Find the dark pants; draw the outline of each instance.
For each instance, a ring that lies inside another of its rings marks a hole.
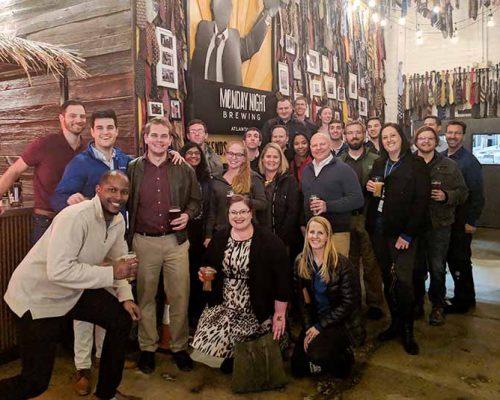
[[[76,319],[93,323],[101,326],[106,329],[106,335],[103,347],[99,372],[99,377],[95,393],[97,397],[104,399],[110,399],[114,397],[117,388],[121,381],[127,340],[131,325],[131,320],[130,316],[119,302],[117,298],[104,289],[85,290],[77,303],[66,316],[51,318],[33,319],[29,311],[17,320],[17,337],[22,365],[22,370],[20,375],[0,381],[0,400],[20,400],[35,397],[43,393],[49,385],[54,363],[56,348],[66,318]]]
[[[45,216],[36,214],[32,214],[32,230],[31,247],[41,238],[52,222],[52,218]]]
[[[415,298],[417,304],[423,304],[425,293],[425,280],[428,271],[430,276],[430,283],[428,295],[433,308],[444,308],[445,304],[446,286],[445,274],[446,264],[446,260],[450,239],[451,225],[430,230],[421,236],[419,239],[417,254],[417,260],[415,270]]]
[[[475,303],[475,291],[472,271],[471,250],[472,234],[465,233],[464,225],[454,224],[451,229],[450,244],[447,256],[447,262],[455,284],[454,291],[454,303],[461,306],[473,306]]]
[[[407,250],[396,250],[395,245],[397,238],[386,237],[380,234],[374,234],[372,237],[373,247],[382,270],[384,286],[384,292],[392,317],[396,315],[403,321],[409,322],[413,320],[414,294],[413,280],[417,243],[417,239],[413,238]]]
[[[306,353],[304,350],[304,341],[306,330],[302,331],[297,342],[292,356],[291,365],[292,372],[294,376],[299,377],[311,375],[317,373],[322,373],[327,372],[338,378],[345,378],[349,376],[352,370],[354,363],[354,356],[350,346],[350,342],[343,328],[339,327],[332,327],[323,330],[315,337],[309,345]]]
[[[188,236],[190,244],[189,251],[190,286],[190,293],[188,311],[189,323],[191,328],[196,328],[200,316],[206,304],[203,289],[202,291],[203,285],[198,276],[199,269],[202,265],[203,257],[206,249],[203,244],[204,239],[204,221],[200,219],[190,221],[188,227]]]

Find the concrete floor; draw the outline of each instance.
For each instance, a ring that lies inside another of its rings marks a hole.
[[[334,381],[326,378],[293,380],[283,391],[276,391],[240,396],[232,394],[230,390],[230,378],[199,364],[191,373],[178,372],[169,355],[157,354],[157,369],[153,375],[145,375],[137,370],[125,371],[121,388],[123,392],[143,396],[144,400],[167,399],[215,399],[219,400],[244,398],[257,400],[278,399],[368,399],[401,400],[420,399],[445,400],[500,399],[500,230],[482,229],[476,235],[473,244],[474,271],[478,304],[475,310],[460,316],[448,316],[446,324],[442,327],[430,327],[426,319],[416,322],[416,337],[421,349],[420,356],[407,356],[397,341],[381,344],[370,340],[364,348],[357,351],[357,365],[353,378],[346,382]],[[49,391],[36,399],[53,400],[80,398],[72,393],[70,383],[73,367],[71,358],[67,355],[61,355],[57,359]],[[0,366],[0,379],[18,372],[19,361]],[[368,325],[370,338],[385,326],[385,320]],[[165,373],[175,377],[176,381],[167,381],[161,376]],[[453,287],[450,277],[448,287]]]

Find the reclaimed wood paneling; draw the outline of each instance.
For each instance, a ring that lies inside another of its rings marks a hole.
[[[116,144],[129,154],[134,154],[137,148],[134,95],[133,58],[132,4],[130,0],[4,0],[0,9],[0,26],[16,30],[17,35],[31,39],[65,46],[77,51],[86,59],[85,68],[92,76],[87,79],[75,79],[73,73],[69,72],[69,98],[79,98],[85,103],[88,117],[95,110],[113,108],[118,115],[119,136]],[[4,155],[18,156],[27,145],[40,136],[60,131],[58,119],[60,98],[59,83],[50,75],[33,76],[31,87],[26,78],[15,77],[9,80],[0,82],[0,175],[7,168]],[[32,170],[22,176],[24,192],[29,199],[32,190],[31,180]],[[88,126],[82,135],[85,139],[90,139],[90,130]]]

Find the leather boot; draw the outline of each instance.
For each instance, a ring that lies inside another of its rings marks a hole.
[[[381,332],[378,336],[378,340],[382,341],[386,341],[394,339],[398,337],[400,333],[400,323],[398,318],[393,314],[391,320],[390,326],[385,330]]]
[[[404,349],[407,353],[411,355],[415,355],[419,354],[419,347],[415,340],[414,333],[414,321],[405,321],[402,325],[401,337]]]

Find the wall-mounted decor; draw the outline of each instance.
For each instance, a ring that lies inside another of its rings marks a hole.
[[[324,55],[321,56],[322,64],[322,72],[328,74],[330,73],[330,63],[328,57]]]
[[[336,99],[337,97],[337,87],[336,78],[327,76],[325,76],[324,79],[327,98],[332,99]]]
[[[282,95],[289,96],[290,92],[289,81],[289,75],[288,64],[279,62],[281,63],[278,63],[278,70],[279,90]]]
[[[148,116],[151,117],[163,117],[164,115],[164,108],[162,103],[160,102],[148,102]]]
[[[160,55],[160,61],[157,65],[156,69],[157,81],[157,85],[170,88],[177,89],[178,87],[176,44],[176,38],[171,31],[158,27],[156,27],[156,33]]]
[[[311,92],[312,96],[322,97],[322,90],[321,81],[319,80],[314,79],[312,80],[311,81]]]
[[[171,99],[170,102],[170,119],[173,120],[182,120],[181,104],[179,100],[175,99]]]
[[[309,52],[307,56],[307,72],[317,75],[321,74],[320,73],[320,56],[318,52],[313,50],[309,50]]]
[[[285,42],[286,52],[292,55],[295,55],[295,41],[293,37],[289,35],[286,35],[285,38]]]
[[[359,108],[359,115],[362,116],[368,116],[368,103],[366,98],[364,97],[359,97],[358,101],[359,105],[358,110]]]
[[[358,92],[357,75],[352,73],[349,73],[349,79],[348,90],[349,98],[352,99],[357,99],[358,97]]]

